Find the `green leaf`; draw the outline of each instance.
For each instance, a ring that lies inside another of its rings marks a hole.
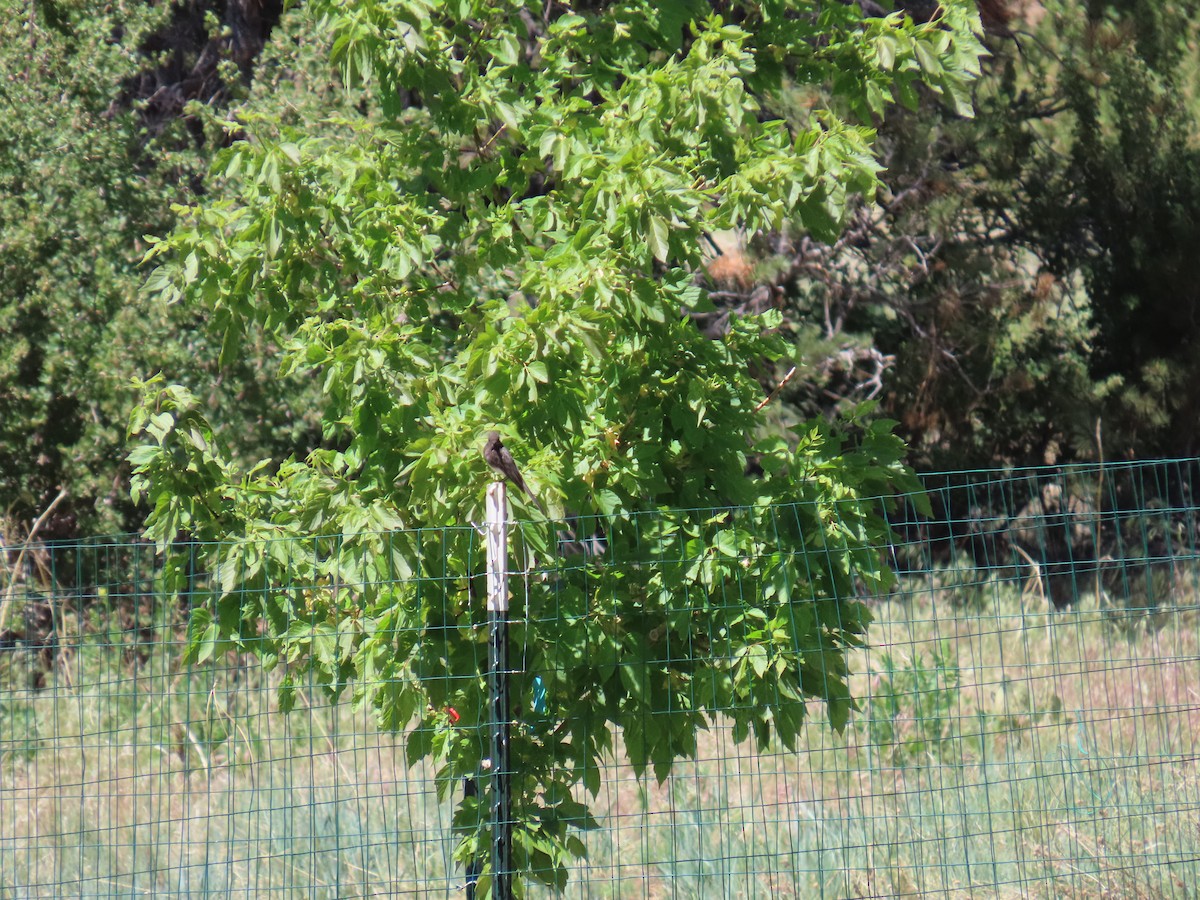
[[[729,557],[736,557],[740,555],[740,549],[738,543],[738,537],[736,533],[730,530],[721,530],[716,533],[713,544],[714,548],[723,555]]]
[[[284,142],[277,147],[281,153],[294,165],[298,166],[301,162],[301,152],[299,146],[293,142]]]
[[[607,489],[601,489],[593,492],[593,499],[602,514],[609,516],[614,514],[624,508],[621,499],[614,491]]]
[[[669,256],[669,226],[665,220],[656,216],[650,216],[647,235],[650,249],[655,259],[665,263]]]
[[[240,353],[242,345],[242,331],[237,325],[231,323],[225,330],[218,361],[220,366],[227,367],[232,365]]]
[[[297,687],[290,673],[284,676],[279,685],[277,695],[277,699],[279,710],[282,714],[288,714],[294,709],[297,692]]]
[[[188,624],[186,656],[189,662],[202,663],[213,657],[216,648],[217,636],[217,628],[209,611],[203,608],[192,609]]]
[[[896,43],[895,39],[888,35],[882,35],[875,40],[875,48],[880,67],[886,71],[890,71],[894,68],[896,56]]]
[[[923,40],[918,39],[913,42],[913,47],[914,53],[918,61],[922,68],[928,75],[936,77],[941,75],[944,70],[940,60]]]
[[[640,701],[644,699],[644,685],[645,671],[644,666],[631,663],[624,663],[619,666],[621,682],[631,697]]]
[[[748,656],[749,662],[756,676],[761,679],[765,676],[770,665],[770,661],[769,656],[765,647],[761,645],[754,645],[750,648]]]

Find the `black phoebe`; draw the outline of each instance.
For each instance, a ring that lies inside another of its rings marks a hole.
[[[499,433],[495,431],[489,431],[482,453],[484,458],[489,467],[513,484],[529,497],[535,503],[542,514],[546,516],[546,511],[539,500],[528,487],[518,469],[510,451],[502,443]]]

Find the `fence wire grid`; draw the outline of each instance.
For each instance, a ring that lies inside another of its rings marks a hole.
[[[841,736],[830,730],[815,704],[797,750],[758,750],[718,721],[702,736],[695,759],[680,759],[665,782],[635,777],[617,744],[593,806],[601,828],[581,833],[588,857],[573,867],[565,895],[590,898],[813,897],[1200,897],[1200,628],[1196,508],[1192,493],[1200,459],[927,475],[924,479],[934,515],[920,515],[907,497],[888,513],[896,539],[880,548],[900,577],[888,596],[861,596],[874,614],[866,649],[853,653],[851,686],[861,706]],[[277,678],[246,657],[224,657],[204,666],[181,665],[189,601],[165,599],[153,548],[130,539],[3,549],[0,576],[0,897],[462,897],[467,889],[463,866],[453,861],[452,796],[440,802],[430,766],[407,766],[402,737],[379,732],[369,712],[327,703],[313,685],[302,686],[291,714],[277,713]],[[527,886],[527,896],[549,895],[549,889]]]

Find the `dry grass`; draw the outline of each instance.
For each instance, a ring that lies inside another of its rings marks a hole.
[[[93,660],[82,661],[92,678],[76,678],[77,689],[0,694],[0,703],[26,708],[24,749],[0,732],[0,896],[38,897],[89,896],[274,896],[337,897],[414,896],[452,883],[448,808],[437,802],[429,771],[405,769],[400,742],[377,734],[368,718],[343,709],[314,708],[283,718],[274,713],[274,690],[266,680],[239,669],[209,670],[181,678],[164,669],[127,678]]]
[[[665,786],[640,785],[628,770],[614,766],[600,803],[607,830],[591,837],[589,866],[580,876],[579,896],[978,897],[1195,897],[1200,883],[1200,730],[1199,619],[1194,608],[1182,606],[1132,622],[1098,607],[1093,597],[1066,614],[1029,610],[1019,592],[997,583],[983,610],[956,612],[950,596],[934,589],[878,605],[871,649],[858,655],[855,684],[865,708],[842,737],[824,727],[817,707],[800,753],[757,753],[720,730],[707,736],[697,760],[682,763]],[[893,699],[897,715],[875,717]]]
[[[605,828],[586,836],[590,859],[573,873],[568,895],[599,898],[768,897],[1195,897],[1200,879],[1200,701],[1200,619],[1187,596],[1155,616],[1116,614],[1088,596],[1071,612],[1050,614],[1025,593],[1000,582],[974,586],[971,612],[959,608],[961,590],[932,585],[877,605],[871,648],[855,658],[855,686],[865,705],[843,736],[832,735],[816,706],[799,753],[758,753],[719,726],[704,737],[697,760],[683,761],[664,785],[640,782],[617,761],[608,768],[595,808]],[[311,708],[278,718],[269,681],[238,665],[181,674],[171,668],[172,647],[159,648],[138,664],[127,653],[80,646],[44,690],[0,689],[0,898],[80,896],[461,897],[463,875],[450,860],[449,808],[436,800],[431,772],[404,768],[402,747],[346,708]]]

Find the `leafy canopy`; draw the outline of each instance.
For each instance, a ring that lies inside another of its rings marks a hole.
[[[584,849],[567,828],[594,822],[572,788],[599,791],[598,767],[619,726],[631,764],[663,779],[715,716],[731,715],[737,736],[793,743],[811,698],[823,699],[837,728],[852,710],[844,651],[861,642],[870,614],[850,599],[855,575],[878,589],[890,578],[875,549],[887,534],[876,500],[907,477],[887,422],[870,426],[850,452],[828,428],[806,427],[792,441],[760,437],[762,387],[751,373],[782,353],[774,315],[733,321],[720,341],[704,337],[689,316],[712,308],[692,278],[713,231],[767,231],[796,216],[816,235],[836,233],[850,195],[874,191],[878,173],[868,128],[816,107],[799,128],[768,117],[762,100],[793,85],[835,83],[840,109],[865,116],[924,82],[961,108],[981,51],[970,3],[947,3],[940,21],[919,27],[896,17],[863,21],[856,5],[792,2],[558,4],[411,0],[306,6],[346,82],[364,91],[360,112],[292,128],[251,109],[240,120],[252,135],[217,160],[226,187],[212,201],[180,210],[182,225],[152,250],[151,292],[206,307],[229,362],[239,358],[245,336],[260,328],[282,344],[285,374],[309,373],[324,385],[323,449],[244,470],[229,461],[193,394],[152,378],[132,419],[136,494],[153,499],[147,530],[164,547],[181,532],[212,541],[212,599],[191,621],[192,658],[239,649],[284,667],[284,706],[301,671],[375,709],[382,727],[408,730],[409,759],[436,758],[443,790],[485,770],[476,729],[485,721],[479,559],[473,529],[416,530],[479,521],[489,473],[478,451],[488,429],[498,428],[552,514],[599,516],[607,550],[603,559],[563,561],[554,548],[559,529],[538,520],[522,529],[526,552],[559,568],[553,577],[533,579],[515,602],[525,669],[511,690],[526,697],[534,675],[546,683],[546,713],[513,731],[515,858],[520,871],[561,887],[568,858]],[[482,803],[468,797],[457,809],[461,859],[474,858],[486,831]],[[763,474],[746,475],[752,454]]]

